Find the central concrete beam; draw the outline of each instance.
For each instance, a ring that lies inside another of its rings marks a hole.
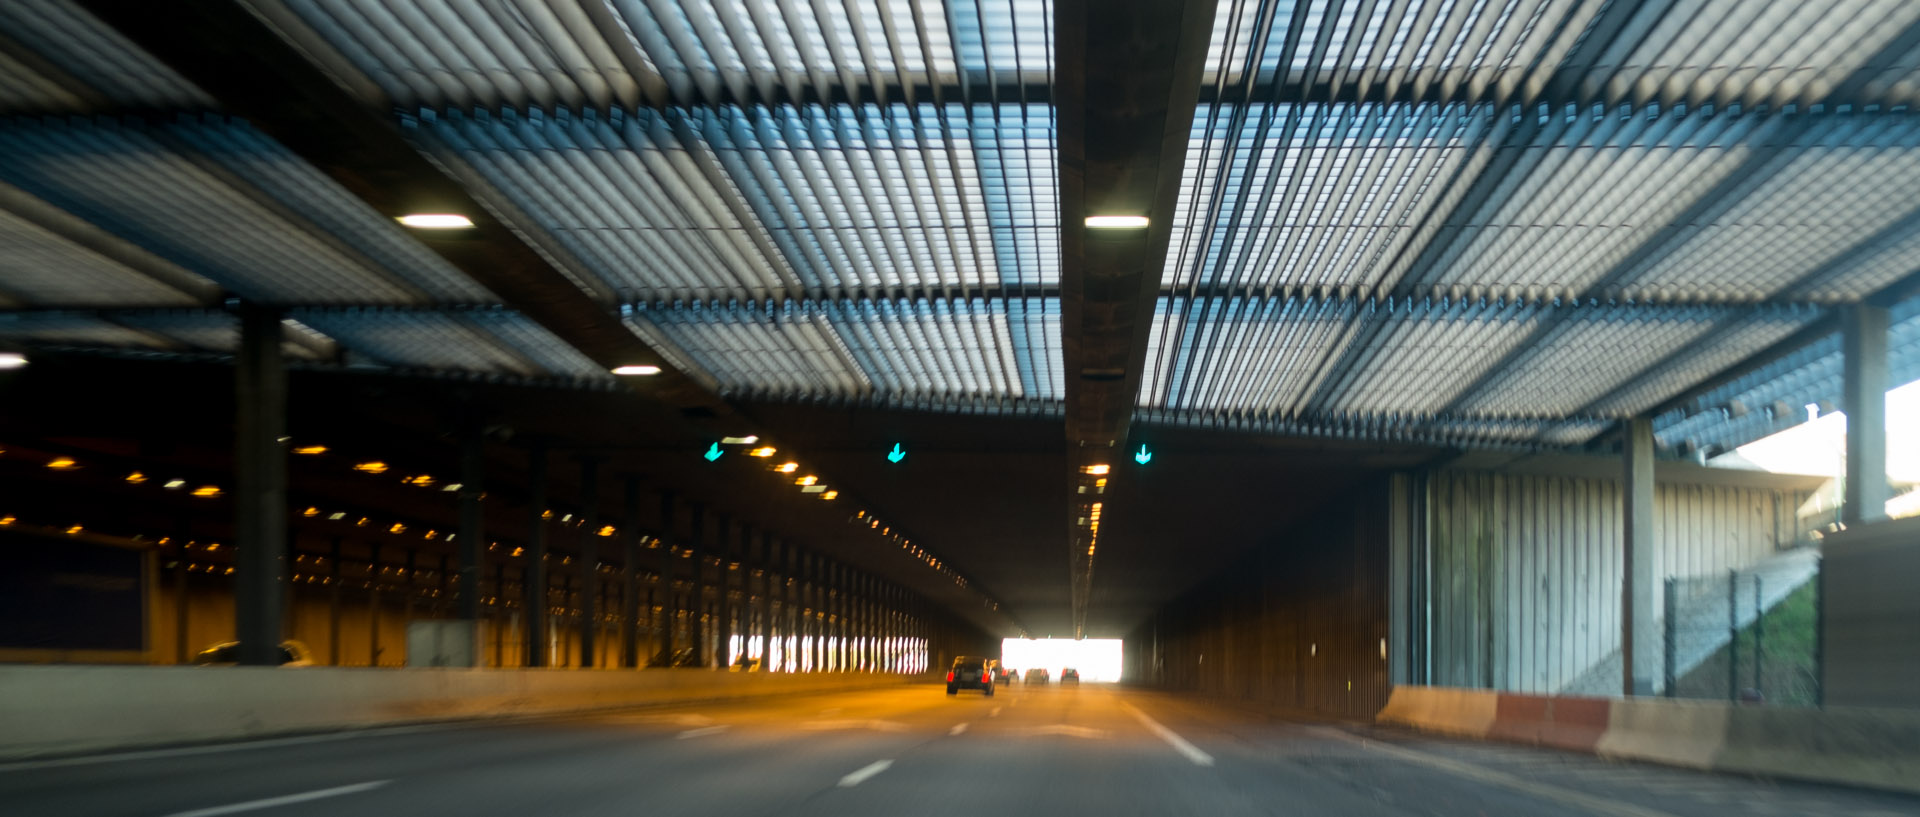
[[[1841,511],[1842,522],[1850,526],[1885,518],[1885,505],[1890,496],[1887,474],[1886,395],[1889,386],[1888,351],[1889,310],[1881,307],[1851,304],[1842,310],[1843,380],[1842,410],[1846,413],[1846,468]]]
[[[1651,419],[1634,418],[1624,422],[1625,442],[1622,494],[1623,500],[1623,580],[1621,613],[1623,670],[1623,694],[1627,696],[1649,696],[1655,693],[1655,679],[1661,675],[1659,642],[1660,630],[1656,623],[1654,606],[1657,556],[1654,543],[1654,442]]]

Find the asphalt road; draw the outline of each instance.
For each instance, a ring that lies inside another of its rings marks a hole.
[[[1505,746],[1442,741],[1396,731],[1288,721],[1184,697],[1093,685],[1003,688],[994,698],[921,685],[771,701],[691,706],[554,720],[409,728],[0,765],[0,815],[198,817],[233,814],[291,817],[318,815],[620,815],[698,815],[875,817],[953,815],[1408,815],[1678,817],[1797,815],[1920,815],[1920,798],[1605,762],[1590,757]]]

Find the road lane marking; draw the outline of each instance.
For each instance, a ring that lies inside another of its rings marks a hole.
[[[838,783],[839,787],[848,788],[856,786],[870,778],[884,771],[892,765],[893,761],[889,759],[884,759],[875,762],[843,777]]]
[[[990,717],[996,717],[1002,712],[1002,708],[997,706],[992,708],[990,712]]]
[[[957,736],[967,731],[969,724],[964,722],[951,728],[948,734]]]
[[[730,729],[730,725],[718,725],[686,730],[678,734],[676,739],[682,740],[720,733],[724,732]]]
[[[876,719],[843,719],[837,720],[811,721],[800,724],[800,728],[811,731],[830,731],[850,729],[865,729],[884,732],[908,732],[909,726],[903,723]]]
[[[1176,733],[1149,717],[1143,712],[1130,704],[1122,702],[1121,706],[1132,714],[1151,731],[1196,765],[1203,766],[1212,766],[1214,762],[1213,757],[1196,747]]]
[[[388,784],[391,780],[378,780],[356,784],[222,806],[173,813],[166,817],[212,817],[281,806],[356,793],[375,789]]]
[[[1671,813],[1622,803],[1488,769],[1471,763],[1451,759],[1350,734],[1341,730],[1323,727],[1306,727],[1304,731],[1357,744],[1365,748],[1472,780],[1580,807],[1601,815],[1613,817],[1676,817]]]
[[[1106,730],[1063,724],[1055,724],[1021,730],[1021,734],[1032,735],[1061,735],[1089,739],[1104,739],[1109,737],[1110,733]]]

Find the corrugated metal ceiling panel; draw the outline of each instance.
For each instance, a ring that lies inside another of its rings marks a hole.
[[[1247,411],[1256,415],[1294,414],[1317,382],[1324,362],[1341,349],[1358,308],[1356,301],[1273,298],[1204,299],[1162,298],[1157,305],[1139,403],[1142,407],[1207,413]]]
[[[1408,252],[1433,234],[1426,220],[1468,170],[1485,163],[1476,153],[1495,119],[1491,107],[1419,105],[1263,105],[1202,107],[1196,112],[1162,283],[1173,288],[1229,286],[1256,293],[1373,294],[1392,285],[1412,259]]]
[[[386,366],[441,371],[499,374],[529,377],[573,374],[569,372],[545,370],[533,357],[517,351],[486,328],[487,318],[472,320],[462,313],[437,313],[352,309],[300,312],[298,321],[344,344],[350,350]]]
[[[471,298],[472,286],[430,293],[382,270],[369,268],[347,240],[318,235],[229,185],[202,155],[168,145],[169,132],[102,120],[62,122],[15,120],[0,124],[0,177],[45,201],[89,221],[248,298],[268,303],[427,303],[449,294]],[[309,167],[281,164],[278,169],[296,178],[313,172]],[[365,213],[347,213],[334,220],[367,225]],[[324,209],[331,200],[309,199],[303,206]],[[453,286],[458,280],[441,277],[440,284]],[[301,191],[282,193],[295,198]],[[283,154],[278,161],[294,162]]]
[[[1685,309],[1584,305],[1571,308],[1554,330],[1530,347],[1530,351],[1467,400],[1462,409],[1465,413],[1510,416],[1565,417],[1627,384],[1634,376],[1683,349],[1733,314],[1725,307],[1698,307]]]
[[[729,393],[754,398],[855,400],[874,399],[886,404],[975,407],[985,400],[1008,411],[1029,403],[1058,400],[1062,389],[1057,300],[1048,299],[973,301],[920,300],[753,303],[638,304],[628,309],[628,321],[646,337],[657,338]]]
[[[1239,83],[1251,77],[1263,82],[1316,74],[1346,85],[1384,83],[1401,98],[1435,84],[1464,88],[1474,93],[1511,92],[1543,66],[1556,66],[1602,4],[1523,0],[1495,3],[1436,0],[1366,3],[1330,3],[1325,0],[1220,0],[1203,83]]]
[[[640,107],[653,83],[663,87],[674,103],[870,100],[886,102],[910,99],[914,87],[974,85],[1048,82],[1051,63],[1051,8],[1046,0],[848,0],[832,3],[797,0],[607,0],[600,8],[550,0],[516,0],[488,7],[449,0],[280,0],[278,4],[336,49],[402,108],[537,107]]]
[[[1327,401],[1329,411],[1348,415],[1433,414],[1450,404],[1455,397],[1528,337],[1548,311],[1540,306],[1481,302],[1418,303],[1376,308],[1360,319],[1387,324],[1361,352],[1347,382],[1336,384]]]
[[[211,98],[121,34],[67,0],[10,0],[0,4],[0,30],[120,107],[153,110],[209,111],[218,106]],[[48,109],[16,109],[12,111],[73,112],[74,106]],[[41,102],[58,103],[58,98],[42,98]]]
[[[167,341],[158,336],[138,331],[94,315],[53,312],[37,313],[0,313],[0,338],[32,346],[65,346],[162,350],[168,347]]]
[[[127,268],[65,238],[53,234],[6,211],[0,209],[0,305],[46,307],[119,306],[146,307],[195,305],[195,298]]]

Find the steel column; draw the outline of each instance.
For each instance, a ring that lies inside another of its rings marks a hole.
[[[706,647],[704,620],[705,607],[706,511],[704,505],[694,504],[691,510],[691,527],[689,545],[691,568],[691,596],[689,626],[689,641],[693,650],[693,667],[711,668]]]
[[[732,544],[735,534],[735,524],[730,514],[719,514],[716,523],[715,553],[718,559],[716,588],[717,592],[715,623],[715,665],[722,670],[730,669],[736,659],[731,644],[734,629],[732,620],[733,608],[731,601],[731,578],[734,553]]]
[[[544,443],[535,440],[530,447],[527,474],[529,490],[527,545],[527,562],[523,602],[527,615],[527,667],[547,667],[552,660],[548,653],[548,612],[550,601],[548,586],[546,529],[544,515],[547,510],[547,451]]]
[[[759,634],[761,646],[760,672],[770,672],[774,669],[772,660],[775,631],[774,627],[777,555],[775,539],[762,530],[760,537],[760,562],[763,577],[762,588],[761,616],[759,622]]]
[[[1623,695],[1654,695],[1656,678],[1660,677],[1658,640],[1660,633],[1655,617],[1655,599],[1657,555],[1654,542],[1654,457],[1651,419],[1634,418],[1624,421],[1623,519],[1622,528],[1624,534],[1621,633],[1623,664]]]
[[[598,460],[589,457],[581,459],[581,518],[577,526],[580,533],[578,551],[579,565],[577,571],[581,585],[580,665],[583,669],[597,666],[597,639],[599,628],[599,599],[601,584],[599,573],[599,507]]]
[[[662,652],[670,667],[675,649],[675,632],[678,626],[678,595],[674,580],[675,568],[674,541],[677,537],[676,520],[677,501],[672,493],[662,493],[660,507],[663,536],[659,545],[658,574],[655,580],[658,591],[657,596],[661,609],[659,614]]]
[[[1843,373],[1842,411],[1846,412],[1846,466],[1841,522],[1850,526],[1885,518],[1885,504],[1890,497],[1886,471],[1886,393],[1888,389],[1888,340],[1889,312],[1886,308],[1856,304],[1842,307]]]
[[[622,626],[622,666],[628,668],[640,667],[639,628],[640,613],[638,579],[638,564],[640,557],[640,483],[638,477],[628,476],[624,483],[624,516],[621,537],[623,545],[622,590],[623,613]]]
[[[476,430],[469,428],[462,441],[458,529],[459,579],[459,617],[477,628],[481,616],[480,591],[485,544],[484,517],[481,507],[484,479],[483,440]]]
[[[236,548],[236,636],[239,641],[238,662],[244,665],[279,665],[285,596],[286,452],[284,445],[288,380],[280,349],[283,335],[280,311],[246,305],[239,313],[241,334],[236,360],[235,534]]]

